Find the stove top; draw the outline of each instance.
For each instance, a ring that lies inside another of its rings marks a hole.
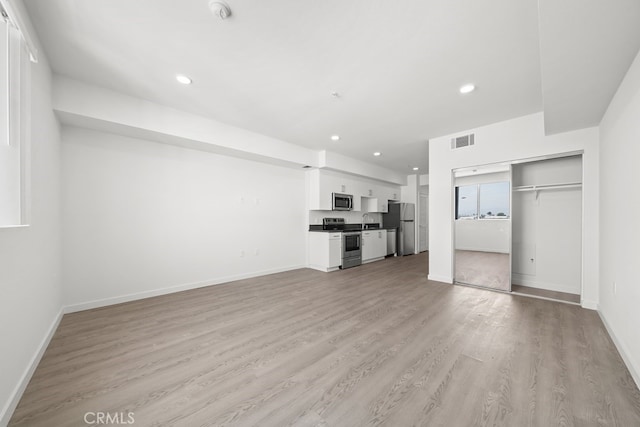
[[[323,218],[323,230],[344,230],[345,228],[345,222],[344,218]]]

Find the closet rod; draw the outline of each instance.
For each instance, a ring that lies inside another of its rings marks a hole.
[[[538,191],[548,189],[553,189],[574,188],[578,188],[583,185],[580,183],[568,183],[566,184],[556,184],[538,185],[522,186],[514,187],[512,191]]]

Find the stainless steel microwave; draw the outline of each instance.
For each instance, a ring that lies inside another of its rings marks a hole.
[[[337,193],[332,193],[332,210],[337,211],[348,211],[353,209],[353,197],[352,195]]]

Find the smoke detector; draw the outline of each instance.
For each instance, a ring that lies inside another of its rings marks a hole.
[[[231,15],[231,11],[228,5],[222,2],[211,0],[209,3],[209,7],[213,15],[223,20],[227,18]]]

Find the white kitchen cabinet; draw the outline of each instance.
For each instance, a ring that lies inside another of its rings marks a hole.
[[[376,230],[378,233],[378,237],[376,241],[377,245],[377,249],[376,253],[380,258],[384,258],[386,256],[387,248],[387,230]]]
[[[366,197],[362,197],[362,209],[364,212],[379,213],[388,213],[388,201],[386,198]]]
[[[364,263],[379,260],[384,258],[386,254],[387,239],[386,230],[367,230],[362,232],[362,262]]]
[[[309,210],[332,210],[332,193],[340,193],[353,195],[353,211],[361,211],[360,188],[359,182],[355,179],[335,175],[327,173],[318,169],[309,171]]]
[[[308,245],[309,243],[309,268],[327,272],[337,270],[342,264],[342,233],[338,232],[309,232]]]
[[[349,194],[353,196],[353,211],[374,212],[388,213],[388,200],[398,201],[400,197],[400,187],[378,183],[374,181],[323,170],[315,169],[307,172],[308,176],[309,210],[331,210],[332,193],[338,193]]]
[[[375,258],[375,248],[374,231],[363,231],[362,233],[361,246],[362,262],[365,262]]]

